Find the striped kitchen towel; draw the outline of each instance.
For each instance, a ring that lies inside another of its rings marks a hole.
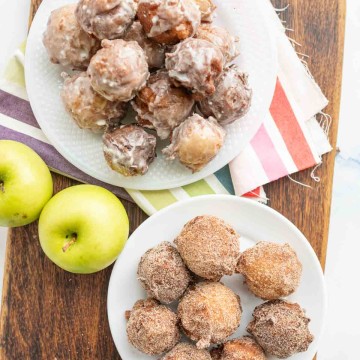
[[[261,0],[277,39],[279,58],[279,75],[273,101],[269,113],[260,129],[246,149],[230,164],[209,177],[192,184],[174,189],[158,191],[147,191],[125,190],[105,184],[86,175],[70,164],[53,148],[40,129],[33,115],[27,99],[22,66],[15,58],[11,60],[0,82],[0,138],[13,139],[26,143],[37,151],[52,169],[63,174],[81,181],[97,184],[108,188],[120,197],[127,199],[131,198],[149,215],[164,207],[184,198],[206,194],[235,194],[262,200],[266,198],[262,185],[286,175],[319,164],[323,154],[331,149],[324,132],[314,117],[328,102],[314,81],[308,74],[285,35],[282,26],[268,0]]]

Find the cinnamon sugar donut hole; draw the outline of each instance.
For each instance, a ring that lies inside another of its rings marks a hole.
[[[76,4],[69,4],[52,11],[47,23],[47,27],[43,35],[43,43],[49,56],[51,62],[57,64],[64,66],[68,66],[78,70],[86,70],[91,58],[100,47],[100,42],[94,37],[83,31],[76,19],[75,14]]]
[[[232,275],[235,271],[236,265],[240,255],[239,236],[233,228],[222,220],[214,216],[206,215],[198,216],[188,222],[174,241],[184,262],[193,273],[205,279],[219,281],[223,275]]]
[[[180,334],[177,315],[169,309],[154,299],[138,300],[131,311],[125,314],[128,319],[127,327],[126,329],[129,342],[140,351],[149,355],[158,355],[171,349],[177,344],[180,338]]]
[[[248,336],[244,336],[244,337],[231,340],[226,342],[219,347],[212,350],[211,351],[212,360],[266,360],[265,354],[262,348],[258,345],[254,339]]]
[[[169,352],[163,357],[162,356],[161,360],[212,360],[210,354],[207,350],[201,349],[197,349],[194,345],[187,343],[179,343]]]
[[[213,2],[212,0],[194,0],[195,2],[198,6],[200,10],[201,14],[201,21],[204,22],[211,22],[212,20],[213,14],[216,9],[216,7]]]
[[[97,133],[102,132],[109,127],[115,127],[119,125],[121,120],[125,117],[127,110],[129,104],[122,102],[113,102],[106,99],[94,91],[90,84],[90,80],[86,72],[83,72],[70,76],[65,73],[61,74],[65,79],[63,87],[61,91],[61,96],[65,107],[67,111],[72,117],[80,129],[87,129]]]
[[[219,48],[206,40],[190,38],[174,46],[173,51],[166,54],[165,64],[171,78],[176,85],[181,85],[190,90],[194,93],[196,100],[209,96],[215,92],[215,82],[219,77],[223,69],[224,62],[224,58]]]
[[[289,302],[282,300],[272,300],[260,305],[256,307],[253,313],[254,320],[247,326],[247,331],[254,336],[256,340],[263,349],[267,355],[273,355],[281,359],[287,358],[299,352],[307,351],[314,338],[310,332],[308,325],[310,321],[305,315],[299,304]]]
[[[128,29],[124,35],[123,39],[127,41],[136,41],[143,50],[146,56],[149,68],[153,69],[160,68],[164,67],[165,61],[165,55],[166,47],[154,41],[147,37],[144,31],[142,26],[139,21],[135,21]]]
[[[293,293],[299,285],[302,271],[302,266],[296,254],[289,244],[281,244],[266,242],[260,242],[242,253],[236,270],[245,277],[245,281],[248,286],[250,291],[257,296],[265,300],[270,300],[277,299],[281,297],[285,297]]]
[[[101,95],[111,101],[128,101],[132,99],[140,89],[144,87],[149,76],[148,66],[145,54],[136,41],[126,41],[119,39],[117,40],[103,40],[102,43],[103,48],[94,55],[87,70],[93,89]]]
[[[248,74],[242,73],[236,65],[232,65],[225,69],[216,83],[216,90],[212,95],[201,100],[198,104],[200,112],[206,116],[213,116],[218,122],[222,126],[230,124],[244,116],[250,109],[252,98],[252,90],[248,83]]]
[[[141,284],[146,291],[149,297],[153,297],[163,303],[168,304],[180,298],[187,288],[191,280],[190,274],[178,252],[169,242],[163,242],[153,248],[148,250],[142,257],[138,266],[137,276]]]
[[[208,41],[220,49],[224,57],[226,63],[230,62],[236,58],[239,54],[239,50],[237,48],[237,44],[238,40],[233,36],[225,29],[216,25],[203,23],[199,27],[195,38],[202,39]]]
[[[80,25],[84,30],[100,39],[115,39],[121,37],[132,22],[135,17],[137,9],[137,2],[134,0],[79,0],[76,10],[76,16]]]
[[[201,170],[205,166],[217,155],[223,145],[226,133],[224,129],[218,124],[214,118],[205,119],[198,114],[194,114],[188,118],[177,127],[173,131],[170,145],[165,148],[162,151],[168,160],[178,159],[183,164],[194,172]]]
[[[144,175],[148,170],[149,166],[156,156],[156,136],[149,134],[142,128],[136,125],[125,125],[113,130],[108,130],[103,137],[103,145],[104,157],[110,168],[124,176],[129,176]]]
[[[159,43],[171,45],[183,40],[194,35],[196,32],[201,21],[201,14],[199,8],[193,0],[139,0],[137,16],[147,36]]]
[[[182,123],[190,114],[194,107],[194,101],[189,93],[183,88],[174,86],[171,81],[166,70],[161,70],[151,75],[146,85],[137,95],[132,103],[134,109],[137,113],[137,122],[144,127],[155,129],[159,137],[162,139],[168,138],[173,129]]]
[[[239,297],[229,288],[218,282],[201,282],[189,287],[184,296],[180,301],[178,307],[178,314],[180,321],[180,325],[186,335],[192,340],[196,342],[196,348],[203,349],[208,347],[212,344],[216,344],[224,341],[237,330],[240,324],[242,310]]]

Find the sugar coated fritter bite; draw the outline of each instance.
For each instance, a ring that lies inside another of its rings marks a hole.
[[[187,288],[191,280],[190,274],[178,252],[169,242],[163,242],[158,245],[148,250],[142,257],[139,264],[137,273],[138,279],[147,292],[148,296],[167,304],[179,299],[183,294]]]
[[[187,88],[193,92],[196,99],[200,99],[209,96],[215,92],[215,83],[222,72],[224,64],[224,57],[220,49],[208,41],[201,39],[189,38],[173,47],[173,51],[166,54],[165,64],[169,72],[169,75],[176,85],[181,85]]]
[[[217,80],[215,92],[210,96],[201,100],[199,103],[199,108],[202,114],[206,116],[213,116],[222,125],[227,125],[237,120],[245,115],[248,111],[250,109],[252,97],[252,90],[249,85],[247,74],[243,73],[236,65],[232,65],[232,66],[225,68],[219,79]]]
[[[237,47],[237,39],[233,36],[225,29],[221,27],[211,24],[204,23],[200,25],[196,35],[197,39],[202,39],[210,42],[214,45],[220,49],[224,57],[226,63],[231,61],[235,59],[239,54]]]
[[[164,44],[175,44],[189,37],[193,36],[196,32],[201,20],[201,14],[199,8],[193,0],[139,0],[137,16],[146,33],[149,38],[153,39],[157,42]]]
[[[143,129],[136,125],[124,125],[114,130],[110,129],[103,135],[103,149],[105,158],[109,166],[115,171],[125,176],[144,175],[148,170],[149,164],[153,161],[156,155],[156,136],[149,134]]]
[[[180,333],[178,325],[178,319],[175,313],[154,299],[138,300],[131,311],[125,314],[128,319],[126,330],[129,342],[140,351],[149,355],[159,355],[172,349],[178,342],[180,338]]]
[[[239,326],[242,313],[240,298],[229,288],[218,282],[201,282],[189,287],[184,296],[180,301],[178,307],[178,316],[180,320],[180,324],[185,334],[192,340],[196,342],[197,348],[202,349],[209,347],[212,344],[216,344],[225,341],[227,337],[233,334]]]
[[[205,119],[198,114],[194,114],[188,118],[173,130],[171,144],[162,151],[168,160],[178,159],[183,164],[194,172],[201,170],[206,165],[217,155],[223,145],[226,133],[224,129],[218,124],[214,118]]]
[[[85,70],[89,63],[91,58],[100,47],[100,43],[98,39],[90,35],[81,28],[76,19],[75,14],[76,4],[69,4],[52,11],[47,23],[47,27],[43,35],[43,43],[49,56],[51,62],[53,63],[71,67],[74,69]]]
[[[65,73],[62,74],[65,80],[61,93],[62,100],[67,111],[72,117],[78,126],[82,129],[87,129],[96,132],[102,132],[109,127],[115,127],[119,125],[121,120],[126,114],[128,106],[123,102],[113,102],[106,99],[94,91],[90,84],[90,80],[86,72],[82,72],[71,76]]]
[[[84,30],[100,39],[114,39],[122,36],[135,17],[137,9],[137,1],[133,0],[79,0],[76,10],[76,16],[79,23]]]
[[[162,139],[167,138],[175,127],[176,127],[188,117],[192,111],[194,106],[194,101],[191,96],[184,88],[176,87],[171,82],[166,70],[160,70],[151,75],[146,85],[137,95],[132,104],[134,109],[137,113],[137,122],[144,127],[155,129],[158,135]]]
[[[201,14],[201,21],[204,22],[211,22],[213,17],[213,14],[216,9],[216,7],[213,2],[212,0],[194,0],[195,2],[198,6],[200,10]]]
[[[182,258],[191,271],[203,278],[216,281],[225,275],[232,275],[235,271],[236,265],[240,255],[239,236],[233,228],[222,220],[214,216],[205,215],[196,217],[188,222],[174,241]]]
[[[299,352],[307,351],[314,338],[310,332],[308,325],[310,321],[306,316],[299,304],[289,302],[282,300],[272,300],[260,305],[256,307],[253,313],[254,320],[247,326],[247,331],[254,336],[255,339],[264,350],[267,355],[273,355],[281,359],[287,358]]]
[[[144,87],[149,76],[148,66],[145,54],[136,41],[126,41],[119,39],[117,40],[103,40],[102,43],[103,48],[96,53],[91,60],[87,72],[90,77],[92,88],[101,95],[111,101],[121,101],[125,102],[131,100],[140,89]]]
[[[245,336],[241,338],[237,338],[226,342],[219,347],[215,348],[211,351],[212,360],[266,360],[265,354],[262,348],[258,345],[254,339],[248,336]]]
[[[144,31],[142,26],[139,21],[135,21],[128,29],[123,37],[124,40],[129,41],[136,41],[139,45],[144,51],[147,59],[148,64],[151,69],[164,67],[165,61],[165,55],[166,47],[162,45],[147,37]]]
[[[201,349],[197,349],[194,345],[187,343],[179,343],[169,352],[162,358],[159,360],[212,360],[210,354],[207,350]]]
[[[245,277],[245,281],[249,288],[255,295],[265,300],[271,300],[290,295],[296,290],[300,282],[302,270],[302,266],[294,250],[287,244],[281,244],[266,242],[260,242],[242,253],[236,270]]]

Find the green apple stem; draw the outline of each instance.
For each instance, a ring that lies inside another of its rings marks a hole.
[[[5,190],[4,183],[1,179],[0,182],[0,191],[4,193],[5,193]]]
[[[69,249],[69,247],[75,243],[77,239],[77,234],[75,233],[73,233],[71,239],[72,240],[70,240],[62,247],[62,251],[65,252]]]

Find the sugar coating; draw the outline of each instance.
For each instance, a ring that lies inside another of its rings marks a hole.
[[[265,351],[267,355],[273,355],[281,359],[289,357],[296,353],[306,351],[314,338],[310,332],[308,326],[310,320],[305,315],[299,304],[289,302],[282,300],[272,300],[260,305],[256,307],[253,313],[254,320],[247,326],[247,331],[254,336],[256,340]]]
[[[183,122],[190,114],[194,107],[194,101],[189,93],[185,89],[174,86],[171,82],[167,72],[163,69],[151,75],[145,87],[140,91],[135,99],[132,103],[134,109],[137,113],[136,121],[143,126],[155,129],[159,137],[162,139],[168,138],[173,129]]]
[[[191,340],[196,341],[197,348],[202,349],[209,347],[212,344],[216,344],[225,341],[227,337],[233,334],[240,325],[242,311],[240,303],[240,298],[229,288],[218,282],[201,282],[189,287],[184,296],[180,301],[178,307],[178,315],[180,320],[180,324],[184,332]]]
[[[215,92],[215,82],[219,77],[223,69],[224,62],[224,58],[220,49],[208,41],[201,39],[189,38],[173,47],[173,51],[166,54],[165,64],[170,76],[176,84],[184,86],[190,90],[200,98],[208,96]]]
[[[144,87],[149,76],[148,66],[145,54],[136,41],[126,41],[119,39],[117,40],[103,40],[102,43],[103,48],[96,53],[91,60],[87,72],[90,77],[92,88],[110,101],[130,101],[142,87]]]
[[[169,44],[173,44],[192,36],[196,33],[201,20],[201,14],[199,8],[193,0],[140,0],[139,2],[138,17],[148,37],[152,38],[159,43]]]
[[[165,55],[166,47],[158,43],[147,37],[144,31],[142,26],[139,21],[135,21],[128,29],[123,37],[124,40],[129,41],[136,41],[143,50],[146,56],[149,67],[153,69],[156,68],[160,68],[164,67],[165,61]]]
[[[248,336],[243,336],[245,337],[235,339],[228,341],[216,348],[211,351],[212,360],[266,360],[265,354],[262,348],[258,345],[254,339]]]
[[[187,288],[191,280],[191,276],[177,250],[168,242],[163,242],[153,248],[148,250],[142,257],[139,264],[137,273],[138,279],[147,292],[148,296],[167,304],[179,299],[183,294]]]
[[[225,59],[226,63],[231,61],[235,59],[239,55],[239,51],[237,45],[238,40],[233,36],[225,29],[221,27],[214,25],[205,23],[200,25],[196,35],[197,38],[209,41],[214,45],[220,49]]]
[[[198,103],[201,113],[207,116],[213,116],[223,126],[232,123],[245,115],[248,111],[250,109],[252,97],[252,90],[249,85],[247,74],[240,71],[240,69],[235,65],[225,68],[219,79],[217,80],[215,92],[210,96],[203,99]]]
[[[166,307],[153,299],[148,299],[144,300],[140,300],[136,302],[131,312],[126,314],[128,321],[126,329],[129,342],[140,351],[149,355],[158,355],[171,349],[177,344],[180,338],[180,332],[178,326],[178,320],[176,314]]]
[[[225,275],[232,275],[235,271],[236,265],[240,255],[239,236],[233,228],[222,220],[213,216],[206,215],[196,217],[188,222],[174,241],[182,258],[191,271],[203,278],[216,281]]]
[[[112,127],[120,124],[120,120],[126,115],[127,108],[127,104],[123,102],[113,102],[106,99],[94,91],[90,84],[90,80],[86,72],[83,72],[70,76],[64,73],[62,74],[65,79],[61,95],[65,108],[80,128],[90,130],[94,132],[103,132],[108,126]]]
[[[134,0],[79,0],[76,10],[76,16],[80,25],[84,30],[100,39],[113,39],[121,37],[132,22],[135,17],[137,9],[137,2]]]
[[[187,343],[179,343],[169,352],[160,360],[212,360],[210,354],[207,350],[201,349],[197,349],[194,345]]]
[[[100,42],[95,38],[90,35],[83,30],[78,23],[75,16],[76,4],[69,4],[52,11],[47,23],[47,27],[43,35],[43,43],[46,49],[50,59],[53,63],[71,67],[74,69],[84,70],[88,65],[92,56],[93,56],[100,47]]]
[[[194,114],[181,123],[178,127],[174,129],[172,136],[171,144],[162,150],[163,153],[168,160],[178,159],[183,164],[194,172],[201,170],[205,166],[217,155],[223,145],[226,133],[224,129],[220,126],[214,118],[205,119],[198,114]]]
[[[117,129],[107,131],[103,137],[103,149],[105,158],[109,166],[114,170],[125,176],[133,176],[145,174],[148,170],[149,165],[154,159],[156,155],[156,139],[154,135],[149,134],[139,126],[133,125],[125,125]]]
[[[271,300],[290,295],[296,290],[300,283],[302,271],[302,266],[294,250],[287,243],[281,244],[266,242],[260,242],[253,247],[248,249],[242,253],[238,264],[237,271],[244,275],[246,283],[251,291],[257,296],[265,300]]]

